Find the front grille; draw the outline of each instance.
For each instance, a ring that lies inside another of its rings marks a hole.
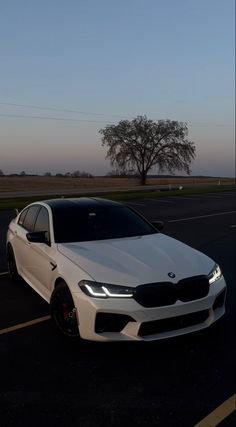
[[[120,314],[106,313],[99,313],[96,315],[95,328],[95,332],[97,333],[110,332],[118,332],[122,331],[129,321],[136,321],[131,317],[127,315]]]
[[[194,313],[187,314],[180,316],[174,317],[166,319],[162,319],[153,321],[145,322],[141,324],[138,335],[143,337],[145,336],[158,334],[176,330],[184,329],[185,328],[202,323],[210,316],[208,310],[204,310]]]
[[[141,305],[145,307],[157,307],[171,305],[175,304],[177,300],[184,302],[196,300],[204,297],[208,294],[209,290],[209,281],[207,276],[196,276],[180,280],[176,285],[170,282],[161,282],[153,283],[137,286],[134,293],[134,299]]]
[[[138,286],[135,291],[134,296],[135,300],[141,305],[145,307],[157,307],[162,306],[171,305],[175,303],[177,299],[177,295],[175,287],[172,283],[166,282],[161,282],[157,283],[153,283]]]
[[[203,298],[208,294],[209,290],[209,281],[207,276],[197,276],[193,277],[180,280],[177,285],[178,299],[184,302],[198,299]]]

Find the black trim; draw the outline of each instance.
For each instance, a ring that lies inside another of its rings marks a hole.
[[[135,322],[135,320],[131,317],[127,315],[120,314],[114,313],[103,313],[101,312],[96,315],[95,328],[95,332],[97,333],[112,332],[121,332],[124,328],[129,322]]]
[[[179,330],[202,323],[208,319],[209,315],[209,310],[204,310],[197,312],[183,315],[169,318],[167,319],[163,319],[152,321],[142,323],[139,329],[138,335],[144,337],[149,335],[153,335],[172,331]]]
[[[216,298],[213,305],[213,310],[215,310],[215,309],[223,307],[223,306],[225,302],[226,290],[223,290]]]

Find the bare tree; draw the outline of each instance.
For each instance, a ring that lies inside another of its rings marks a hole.
[[[188,175],[190,172],[190,165],[195,156],[196,149],[194,143],[187,139],[188,131],[187,124],[182,122],[167,120],[160,120],[156,122],[150,120],[145,116],[139,116],[132,120],[122,120],[116,125],[108,125],[99,131],[102,135],[102,145],[108,147],[107,156],[110,159],[112,166],[117,167],[122,170],[126,170],[135,169],[140,177],[142,185],[146,183],[147,174],[154,166],[158,166],[160,172],[165,170],[172,173],[176,170],[184,170]]]

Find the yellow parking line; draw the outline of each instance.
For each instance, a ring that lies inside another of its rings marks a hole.
[[[227,400],[222,404],[219,406],[212,412],[202,420],[193,427],[214,427],[218,425],[220,423],[233,412],[236,410],[236,394],[234,394]]]
[[[5,328],[0,330],[0,335],[1,335],[18,330],[19,329],[26,328],[26,327],[34,325],[50,319],[50,316],[49,315],[29,321],[22,323],[19,324],[11,327]]]

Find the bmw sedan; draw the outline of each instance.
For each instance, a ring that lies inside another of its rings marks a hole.
[[[54,199],[33,203],[23,209],[9,225],[7,237],[7,255],[9,272],[12,279],[22,278],[42,297],[50,304],[52,317],[60,331],[69,337],[100,341],[149,340],[156,340],[193,332],[207,327],[220,318],[225,312],[226,283],[219,267],[213,260],[200,252],[160,232],[161,223],[152,224],[132,209],[116,202],[97,198],[76,198],[74,199]]]

